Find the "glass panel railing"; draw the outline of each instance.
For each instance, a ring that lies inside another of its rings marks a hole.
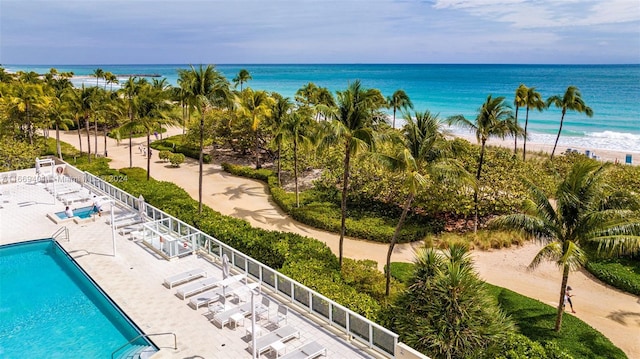
[[[328,320],[329,320],[330,306],[328,301],[314,293],[312,295],[312,311],[318,315],[319,315]]]
[[[349,314],[349,328],[352,334],[362,339],[368,343],[370,335],[369,332],[370,325],[369,322],[364,320],[360,317]]]
[[[291,282],[288,278],[280,276],[278,276],[277,279],[278,283],[277,284],[278,293],[279,292],[288,298],[291,298]]]
[[[336,306],[332,306],[331,311],[332,309],[332,322],[345,329],[347,328],[347,314],[345,310],[340,308]]]
[[[375,326],[373,328],[373,333],[372,344],[376,347],[381,349],[389,354],[394,354],[395,349],[397,342],[397,336],[390,335],[389,331],[383,330]]]
[[[293,297],[296,302],[306,308],[310,307],[309,291],[302,287],[298,285],[294,284],[294,295]]]

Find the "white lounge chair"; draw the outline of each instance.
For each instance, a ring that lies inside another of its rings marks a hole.
[[[170,288],[176,285],[182,284],[196,279],[207,276],[206,271],[199,268],[180,273],[175,275],[167,278],[164,281],[164,285]]]
[[[294,350],[278,358],[282,359],[312,359],[322,355],[326,356],[327,351],[325,347],[314,341],[307,343],[301,347]]]
[[[223,286],[213,289],[196,295],[190,299],[189,305],[196,310],[200,307],[205,305],[209,306],[209,304],[218,300],[225,295]]]
[[[119,221],[114,221],[114,228],[119,229],[119,228],[131,226],[142,223],[144,221],[138,216],[132,218],[126,219]]]
[[[277,329],[274,331],[260,337],[256,337],[256,352],[259,356],[263,352],[269,349],[272,344],[278,341],[283,343],[295,337],[300,338],[300,331],[291,326],[286,326]],[[253,341],[249,341],[249,350],[252,351],[253,347]]]
[[[203,292],[214,287],[218,286],[220,279],[213,277],[208,277],[208,278],[192,283],[187,284],[177,290],[176,294],[183,300],[190,296]]]
[[[222,328],[231,321],[231,320],[236,314],[240,314],[241,316],[246,318],[247,316],[251,315],[251,303],[245,303],[238,307],[234,307],[218,313],[214,315],[213,322],[218,325]]]

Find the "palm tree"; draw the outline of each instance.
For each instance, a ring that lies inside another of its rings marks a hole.
[[[52,100],[49,112],[49,116],[54,125],[56,133],[56,149],[58,158],[63,159],[61,150],[59,129],[68,130],[73,123],[70,117],[71,117],[64,102],[65,98],[65,92],[72,88],[73,86],[69,79],[72,77],[72,73],[58,73],[56,69],[52,68],[46,77],[46,81],[50,87],[53,93]]]
[[[252,79],[252,77],[250,73],[245,69],[241,69],[236,76],[237,77],[234,77],[232,81],[234,82],[235,86],[240,85],[240,90],[242,93],[243,87],[243,83],[247,82]]]
[[[386,264],[386,287],[385,292],[388,297],[390,290],[390,266],[392,253],[403,225],[414,199],[419,192],[428,182],[427,178],[438,179],[462,179],[464,171],[463,166],[453,159],[447,158],[451,152],[449,142],[445,139],[446,134],[442,127],[442,123],[438,117],[427,111],[423,113],[419,112],[414,113],[415,121],[408,112],[405,116],[406,125],[404,127],[403,145],[394,157],[382,157],[392,170],[399,171],[403,173],[408,194],[403,205],[403,210],[389,245]]]
[[[527,100],[528,88],[524,84],[520,84],[515,93],[514,103],[515,111],[515,115],[514,119],[516,126],[518,123],[518,115],[520,107],[525,107]],[[517,152],[517,136],[514,136],[514,156]]]
[[[287,97],[283,97],[276,93],[271,94],[275,100],[275,103],[271,112],[271,124],[274,135],[273,140],[277,147],[278,164],[277,169],[278,185],[281,185],[281,169],[282,147],[284,140],[285,132],[283,129],[284,124],[290,115],[293,107],[291,100]]]
[[[137,125],[135,122],[137,110],[136,108],[137,98],[141,88],[145,83],[135,77],[129,77],[120,90],[126,103],[128,118],[128,122],[119,128],[118,131],[128,133],[129,143],[129,151],[130,163],[129,168],[133,167],[132,159],[133,157],[133,146],[132,142],[133,134],[136,130]]]
[[[557,95],[549,97],[546,102],[547,107],[553,104],[558,108],[562,108],[562,114],[558,134],[550,158],[553,159],[554,155],[562,129],[565,115],[568,109],[580,113],[584,113],[589,117],[593,117],[593,110],[584,103],[579,89],[575,86],[569,86],[566,91],[563,97]]]
[[[379,90],[362,88],[360,81],[355,81],[349,85],[347,90],[337,92],[338,106],[333,121],[326,123],[325,136],[322,141],[322,148],[329,144],[338,144],[342,146],[344,151],[341,208],[341,225],[339,245],[339,262],[342,267],[344,237],[346,232],[347,198],[349,181],[351,157],[359,152],[371,150],[375,145],[375,128],[380,117],[374,115],[386,102]]]
[[[397,109],[402,109],[404,110],[413,109],[413,104],[408,96],[404,90],[399,89],[395,91],[392,95],[387,98],[387,101],[390,107],[393,108],[393,117],[392,128],[395,128],[396,113]]]
[[[239,100],[239,111],[241,115],[247,118],[251,121],[251,128],[255,136],[255,151],[256,169],[261,168],[260,160],[259,141],[259,127],[263,119],[271,115],[271,109],[274,102],[265,91],[254,91],[250,88],[245,89],[247,90],[242,91]]]
[[[140,125],[145,129],[147,137],[147,148],[150,149],[150,140],[151,132],[156,129],[162,124],[174,124],[176,121],[168,116],[168,114],[172,107],[168,100],[168,93],[151,85],[144,85],[138,98],[138,103],[136,107]],[[147,154],[147,180],[150,180],[150,169],[151,155]]]
[[[637,253],[640,248],[640,219],[635,211],[626,209],[630,195],[618,193],[614,196],[607,195],[609,190],[606,180],[607,164],[601,165],[593,161],[585,160],[574,164],[569,173],[558,185],[554,192],[554,204],[541,189],[531,182],[525,180],[531,194],[524,204],[523,213],[513,214],[498,217],[490,222],[491,228],[514,229],[532,237],[545,245],[532,260],[530,267],[535,268],[544,260],[554,261],[562,270],[562,279],[555,326],[555,331],[560,331],[564,309],[564,298],[570,270],[577,270],[586,263],[587,257],[583,249],[585,245],[594,244],[598,245],[598,254],[603,249],[610,253]]]
[[[528,121],[530,109],[534,109],[539,111],[543,111],[546,107],[544,102],[540,93],[536,91],[535,87],[531,87],[527,89],[526,102],[526,116],[524,132],[523,157],[523,162],[526,158],[526,145],[528,133],[527,134]]]
[[[304,107],[298,109],[285,119],[282,127],[285,137],[291,141],[293,147],[294,165],[294,177],[295,189],[296,207],[300,207],[299,197],[298,174],[298,155],[300,148],[309,146],[313,142],[314,134],[313,136],[314,123],[308,108]]]
[[[221,105],[227,102],[230,98],[229,89],[229,84],[222,74],[217,71],[213,65],[207,65],[205,69],[201,64],[198,69],[194,68],[191,64],[190,76],[184,77],[188,79],[188,92],[190,106],[197,108],[200,116],[200,125],[199,129],[200,133],[199,178],[199,213],[202,213],[202,191],[203,169],[204,133],[204,119],[209,108]]]
[[[98,81],[100,78],[104,78],[105,74],[105,73],[101,68],[96,68],[91,76],[96,78],[96,87],[98,87]]]
[[[482,166],[484,158],[486,143],[490,137],[501,137],[503,140],[506,136],[517,132],[511,109],[506,103],[504,97],[498,97],[494,98],[490,94],[486,101],[479,110],[479,112],[474,123],[459,115],[448,118],[449,124],[457,124],[475,131],[476,137],[481,146],[476,175],[476,180],[478,187],[481,175]],[[474,233],[477,233],[478,221],[478,188],[474,190]]]

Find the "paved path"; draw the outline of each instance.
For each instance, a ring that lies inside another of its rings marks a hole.
[[[224,172],[218,164],[204,164],[203,203],[223,214],[244,219],[259,228],[293,232],[321,240],[329,246],[334,253],[338,253],[339,235],[310,227],[295,221],[285,214],[270,199],[267,186],[259,181],[236,177]],[[608,287],[593,279],[585,272],[570,273],[569,284],[573,287],[575,315],[604,334],[631,358],[640,358],[640,298]],[[483,252],[473,251],[476,267],[482,279],[492,284],[506,288],[556,307],[561,280],[561,272],[551,264],[544,264],[534,271],[528,271],[526,267],[539,248],[535,243],[513,249]],[[157,151],[153,151],[151,176],[157,179],[173,182],[183,188],[194,198],[198,199],[198,162],[188,158],[180,168],[173,168],[157,159]],[[386,261],[387,245],[372,242],[346,238],[344,244],[345,257],[357,259],[371,259],[377,261],[380,270]],[[124,140],[119,146],[114,139],[108,139],[108,150],[112,168],[129,167],[129,155],[128,140]],[[420,247],[422,243],[396,245],[391,261],[410,262],[414,257],[414,248]],[[133,166],[146,168],[146,159],[138,150],[138,144],[145,142],[144,138],[134,139]],[[78,147],[78,138],[75,132],[61,134],[61,140]],[[181,133],[181,129],[169,129],[165,136]],[[103,139],[99,138],[99,151],[103,151]]]

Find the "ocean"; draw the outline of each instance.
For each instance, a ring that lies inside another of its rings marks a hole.
[[[452,115],[462,115],[469,119],[474,119],[488,95],[503,96],[512,104],[516,88],[521,84],[535,88],[545,99],[553,95],[562,96],[568,86],[573,85],[578,87],[586,104],[593,109],[594,115],[590,118],[583,114],[567,112],[560,142],[561,146],[589,148],[640,153],[640,65],[482,65],[460,64],[296,64],[266,65],[247,64],[243,65],[216,65],[217,69],[231,81],[241,68],[248,70],[253,78],[245,86],[277,93],[293,99],[296,91],[307,83],[312,82],[333,92],[346,89],[350,82],[360,80],[365,88],[378,88],[386,97],[401,88],[411,97],[415,110],[436,112],[444,119]],[[167,79],[170,84],[177,85],[177,69],[188,69],[189,65],[4,65],[8,71],[34,71],[43,74],[53,67],[61,71],[73,71],[76,76],[74,84],[94,85],[96,80],[89,77],[97,67],[113,73],[124,79],[131,75],[155,75]],[[530,112],[529,120],[530,143],[554,144],[562,112],[554,107],[541,112]],[[521,108],[519,112],[519,121],[523,126],[525,118],[525,110]],[[455,133],[466,134],[463,129],[454,129]]]

